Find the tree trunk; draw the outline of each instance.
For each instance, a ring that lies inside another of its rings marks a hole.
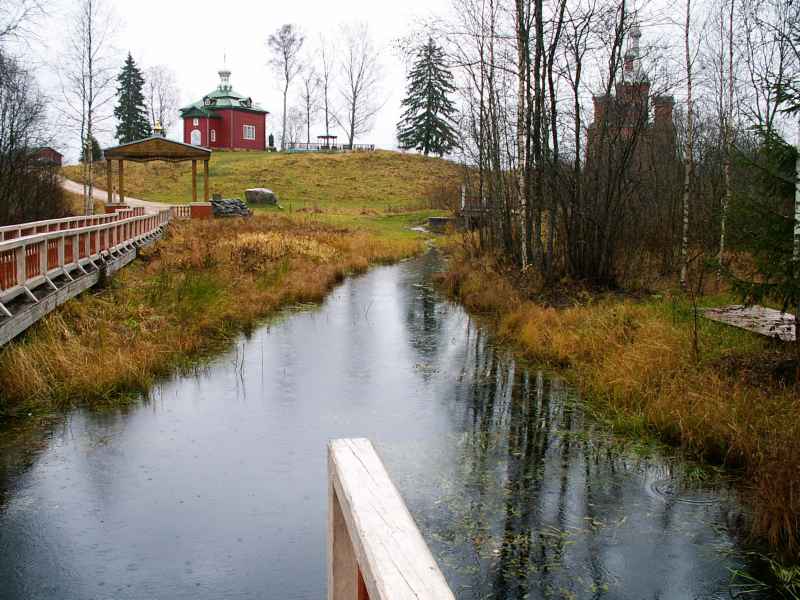
[[[527,229],[525,218],[527,202],[526,193],[527,182],[526,175],[526,121],[525,117],[529,59],[527,55],[529,35],[527,29],[527,20],[525,8],[525,0],[516,0],[517,55],[518,88],[517,93],[517,168],[518,206],[523,216],[520,229],[519,241],[520,245],[521,264],[524,269],[527,264],[527,246],[525,233]]]
[[[687,80],[687,130],[686,134],[683,197],[683,215],[681,249],[681,261],[680,284],[683,289],[687,289],[688,269],[688,257],[691,187],[691,183],[694,165],[693,152],[693,107],[692,84],[692,68],[690,50],[691,0],[686,0],[686,17],[684,35],[684,44]]]
[[[281,145],[281,150],[284,151],[286,150],[286,143],[285,145],[286,137],[287,113],[287,105],[288,87],[289,83],[288,78],[285,80],[285,84],[283,92],[283,111],[282,122]]]
[[[725,112],[725,120],[724,141],[725,149],[724,176],[725,192],[722,205],[721,215],[717,281],[721,281],[724,265],[724,256],[726,240],[727,212],[732,199],[731,162],[732,148],[732,127],[734,92],[734,83],[733,60],[734,55],[733,44],[734,0],[730,0],[728,31],[728,89],[727,106]]]
[[[797,143],[796,148],[797,152],[795,182],[794,228],[793,251],[793,260],[796,291],[800,288],[800,117],[798,121]],[[795,314],[795,343],[797,354],[797,373],[798,377],[797,381],[800,382],[800,298],[796,299]]]

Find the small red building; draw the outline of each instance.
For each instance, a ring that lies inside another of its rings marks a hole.
[[[33,153],[34,160],[40,164],[59,167],[62,165],[63,155],[59,152],[51,147],[42,147],[34,149]]]
[[[226,149],[263,150],[267,149],[266,134],[266,116],[270,113],[253,102],[251,98],[242,95],[233,90],[230,84],[231,71],[224,69],[219,71],[220,81],[219,87],[198,101],[180,110],[184,128],[184,143],[216,149]]]

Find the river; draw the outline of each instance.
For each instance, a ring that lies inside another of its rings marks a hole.
[[[458,306],[441,298],[431,286],[431,274],[441,264],[434,252],[420,258],[372,270],[337,287],[321,306],[290,310],[238,341],[231,350],[204,367],[161,383],[139,402],[118,410],[73,410],[60,421],[23,469],[0,478],[0,599],[321,599],[326,589],[326,442],[333,437],[367,437],[372,439],[458,598],[677,599],[729,598],[731,571],[745,566],[731,530],[740,513],[730,485],[645,443],[617,440],[588,415],[577,393],[559,377],[518,361]]]

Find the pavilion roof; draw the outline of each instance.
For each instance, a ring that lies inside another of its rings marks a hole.
[[[205,160],[211,157],[211,149],[179,142],[158,136],[146,138],[103,150],[105,159],[124,160],[138,162],[160,161],[175,162],[194,160]]]

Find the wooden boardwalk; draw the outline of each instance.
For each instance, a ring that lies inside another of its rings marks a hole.
[[[750,331],[758,334],[788,342],[795,342],[795,319],[793,315],[776,310],[760,306],[753,306],[733,305],[727,307],[706,309],[703,314],[708,319]]]
[[[0,347],[11,340],[54,309],[97,283],[103,277],[112,274],[131,262],[136,257],[139,247],[158,238],[173,216],[173,210],[167,206],[156,212],[146,213],[142,206],[105,214],[57,219],[0,227]]]

